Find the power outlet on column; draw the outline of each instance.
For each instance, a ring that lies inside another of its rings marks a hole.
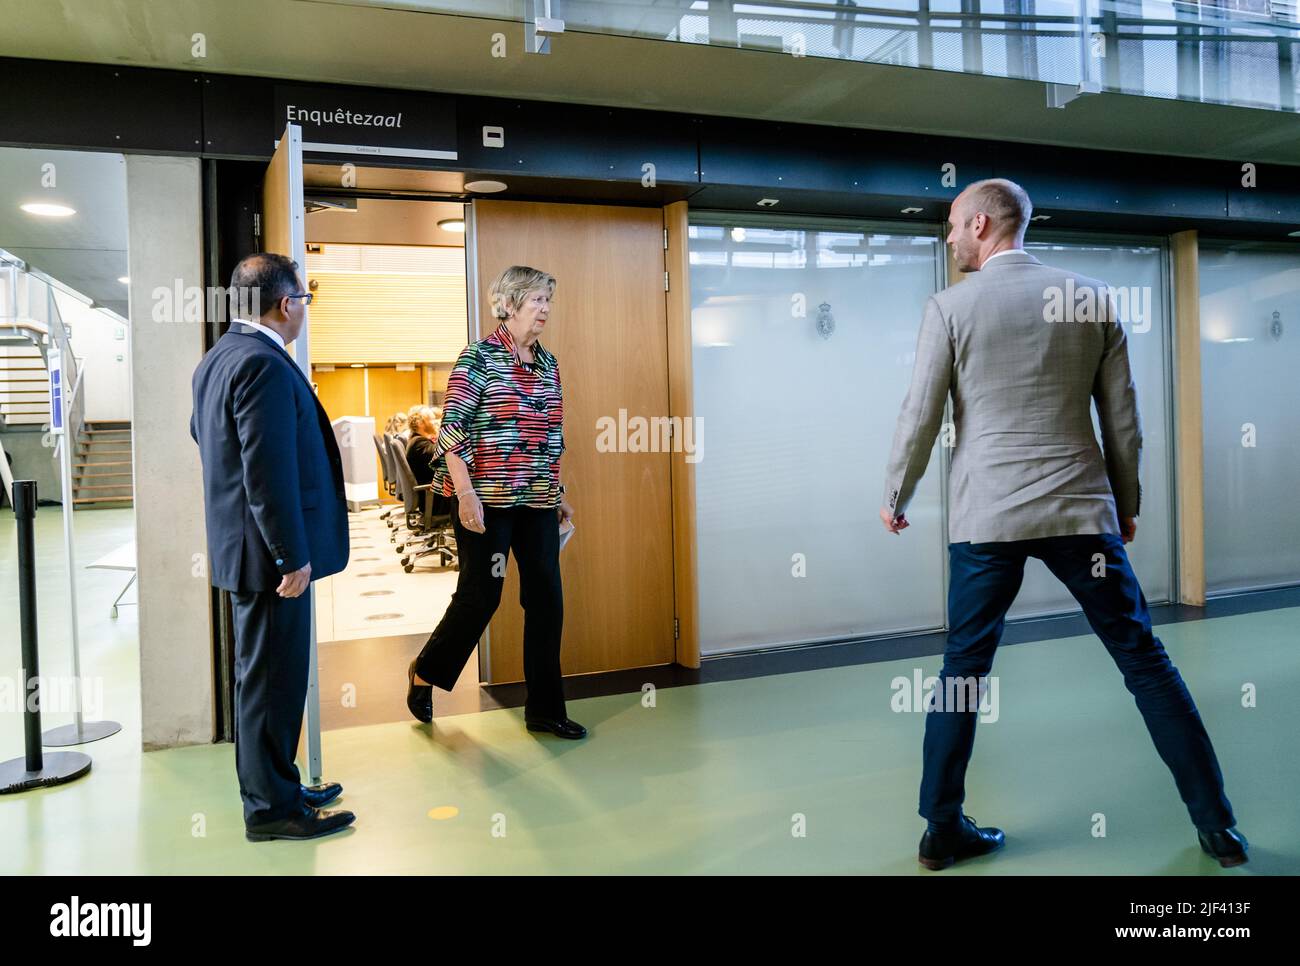
[[[484,126],[482,132],[483,146],[490,148],[504,148],[504,128],[500,126]]]

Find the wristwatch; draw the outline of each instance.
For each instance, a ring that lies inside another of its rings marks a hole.
[[[558,488],[559,494],[563,497],[566,492],[566,488],[564,484],[560,484]]]

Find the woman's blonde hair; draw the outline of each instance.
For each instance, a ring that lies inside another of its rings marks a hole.
[[[557,283],[554,276],[531,267],[515,265],[506,269],[498,275],[489,288],[489,297],[493,314],[498,319],[504,320],[510,317],[511,312],[519,309],[528,293],[545,288],[549,295],[553,295]]]
[[[432,406],[417,404],[408,411],[408,420],[412,431],[423,436],[429,436],[436,430],[439,418]]]

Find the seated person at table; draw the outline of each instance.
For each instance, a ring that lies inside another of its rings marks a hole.
[[[406,450],[406,458],[418,486],[432,482],[435,467],[444,462],[443,458],[436,455],[435,441],[441,425],[441,411],[434,407],[418,405],[409,410],[408,419],[410,438]],[[432,513],[440,515],[449,512],[450,499],[435,491],[433,498]]]

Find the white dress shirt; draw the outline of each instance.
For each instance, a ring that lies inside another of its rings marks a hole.
[[[283,338],[274,330],[258,322],[245,319],[234,320],[252,328],[268,336],[283,350],[287,351]]]
[[[986,265],[993,259],[1002,255],[1014,253],[1028,254],[1023,248],[1016,248],[1014,249],[1007,249],[996,253],[988,257],[983,264]]]

